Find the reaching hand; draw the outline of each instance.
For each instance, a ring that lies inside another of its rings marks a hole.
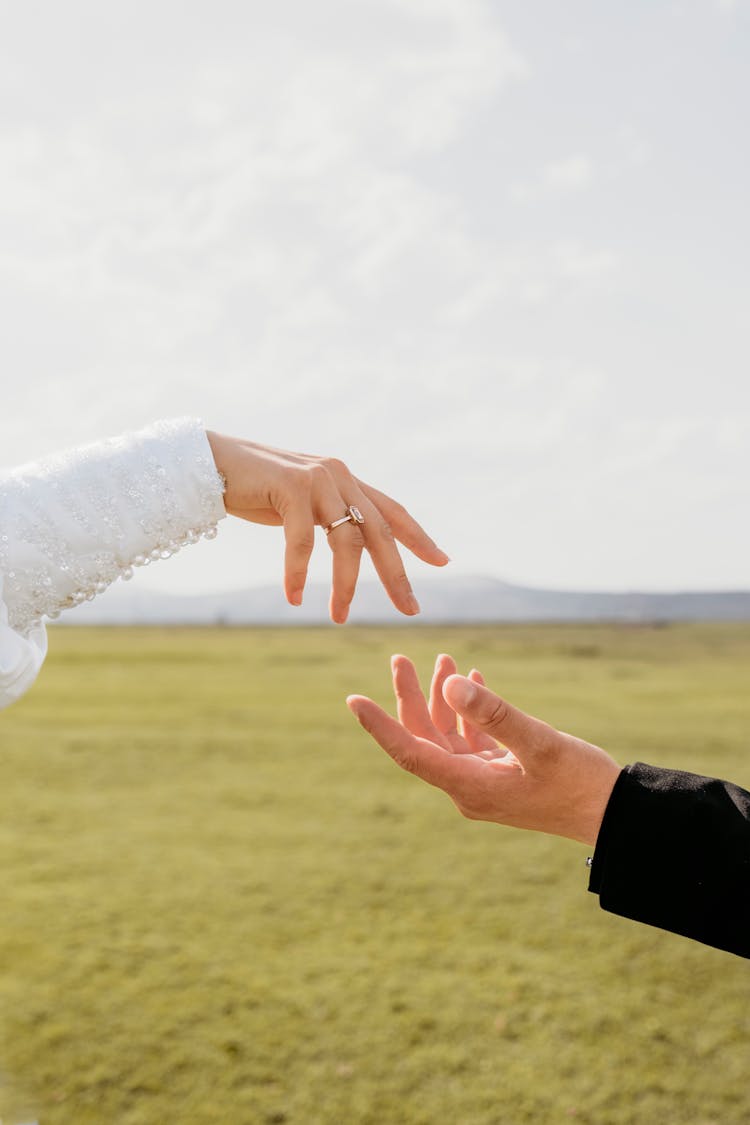
[[[392,657],[393,683],[398,706],[398,722],[365,696],[350,696],[346,702],[361,724],[401,767],[446,792],[464,816],[568,837],[591,845],[595,844],[607,802],[621,768],[600,748],[560,731],[520,711],[488,690],[476,669],[467,677],[456,675],[456,664],[449,655],[437,657],[428,703],[421,691],[414,665],[404,656]]]
[[[399,503],[353,476],[345,464],[335,459],[288,452],[208,432],[208,437],[217,467],[226,479],[225,507],[229,513],[253,522],[284,527],[286,546],[284,583],[287,600],[294,605],[301,605],[309,561],[314,545],[314,528],[341,521],[327,536],[333,555],[333,575],[330,614],[335,623],[343,623],[347,618],[358,576],[362,549],[368,549],[381,581],[397,609],[410,616],[420,610],[395,543],[396,539],[423,561],[440,567],[450,560]],[[347,515],[351,506],[361,514],[363,522],[356,522]]]

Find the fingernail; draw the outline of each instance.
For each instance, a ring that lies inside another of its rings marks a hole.
[[[418,602],[414,594],[410,593],[407,597],[406,601],[409,613],[416,614],[420,613],[420,607]]]
[[[292,593],[290,597],[290,601],[292,605],[299,606],[302,604],[303,596],[303,590],[297,590]]]
[[[346,701],[348,708],[358,722],[363,726],[363,722],[358,703],[360,703],[356,697],[349,696]]]
[[[477,688],[473,682],[462,677],[450,681],[450,693],[455,703],[463,707],[469,707],[475,699],[477,695]]]

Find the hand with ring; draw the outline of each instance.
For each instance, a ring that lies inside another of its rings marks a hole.
[[[324,529],[334,556],[330,616],[335,623],[345,623],[356,587],[362,551],[368,549],[380,579],[396,608],[406,615],[417,615],[419,608],[396,545],[397,540],[420,559],[434,566],[444,566],[450,559],[398,502],[352,475],[346,465],[338,459],[289,452],[209,432],[207,436],[218,468],[226,480],[225,506],[228,513],[256,523],[283,526],[286,542],[284,582],[285,596],[291,605],[301,605],[316,524]]]

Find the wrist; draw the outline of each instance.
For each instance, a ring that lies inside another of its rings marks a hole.
[[[207,430],[206,435],[217,470],[222,476],[226,476],[225,467],[226,460],[224,446],[226,440],[213,431]]]
[[[222,487],[222,493],[226,499],[228,488],[228,467],[229,459],[227,447],[230,440],[212,431],[207,430],[206,435],[212,454],[217,473],[221,481]]]
[[[594,847],[597,841],[606,810],[616,783],[622,768],[610,758],[603,766],[601,776],[592,791],[586,808],[583,812],[579,826],[579,833],[577,838],[588,846]]]

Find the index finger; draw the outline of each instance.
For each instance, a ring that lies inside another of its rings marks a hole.
[[[366,697],[354,695],[347,698],[347,705],[363,727],[402,769],[414,774],[430,784],[450,794],[457,789],[461,778],[460,759],[429,740],[412,735],[397,721]]]

